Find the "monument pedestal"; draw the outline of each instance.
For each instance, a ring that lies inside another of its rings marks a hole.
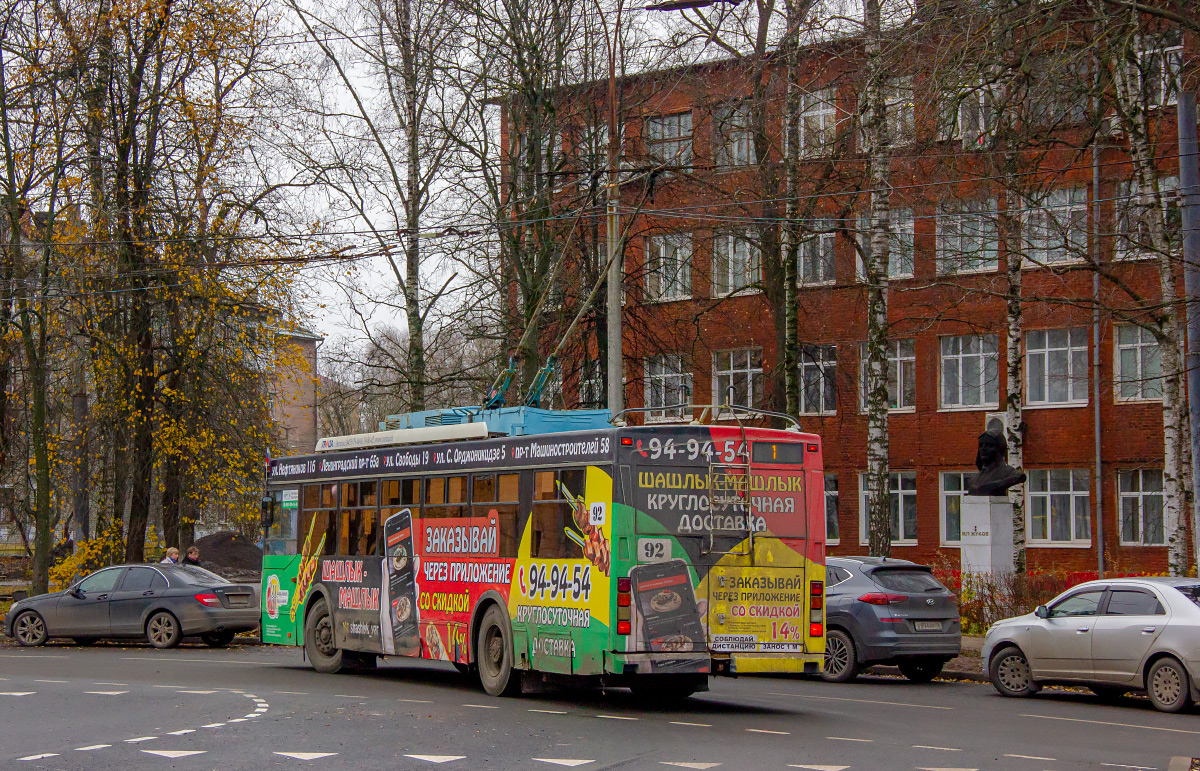
[[[1013,534],[1013,508],[1007,496],[973,496],[967,495],[962,498],[960,514],[961,536],[960,560],[962,573],[998,574],[1012,571],[1014,557]]]

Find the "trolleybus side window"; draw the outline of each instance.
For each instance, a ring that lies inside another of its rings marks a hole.
[[[467,516],[467,476],[455,476],[453,477],[434,477],[426,480],[426,491],[425,504],[422,516],[426,518],[462,518]]]
[[[574,498],[582,501],[584,494],[585,469],[566,469],[558,471],[539,471],[535,473],[532,538],[532,556],[536,558],[558,558],[578,556],[578,549],[568,534],[567,529],[573,521]]]
[[[381,505],[391,507],[415,507],[419,509],[420,501],[420,479],[409,478],[401,480],[385,480],[382,484],[383,490],[382,494]],[[420,511],[413,511],[413,517],[417,516]]]
[[[472,476],[472,516],[485,522],[495,518],[497,527],[497,556],[503,558],[513,558],[517,557],[518,539],[519,495],[518,474],[477,474]]]
[[[338,484],[325,484],[323,485],[305,485],[303,495],[304,508],[301,517],[301,525],[300,532],[307,538],[311,528],[312,538],[310,548],[315,548],[322,535],[326,536],[322,553],[326,555],[336,554],[339,546],[337,526],[338,522],[337,510],[338,496]]]
[[[342,497],[343,503],[339,519],[338,554],[352,556],[375,555],[378,543],[377,489],[378,481],[366,481],[359,483],[347,483],[343,485]]]

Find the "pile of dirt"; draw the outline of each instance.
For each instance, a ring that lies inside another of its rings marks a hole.
[[[201,566],[227,577],[230,573],[240,576],[248,573],[257,574],[261,571],[262,552],[251,540],[241,533],[229,531],[222,531],[205,536],[194,542],[200,551]]]

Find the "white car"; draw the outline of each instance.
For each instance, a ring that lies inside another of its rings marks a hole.
[[[1091,581],[1072,588],[1029,614],[996,622],[988,631],[981,653],[984,668],[998,692],[1009,697],[1034,695],[1045,683],[1083,684],[1102,697],[1116,698],[1132,690],[1145,691],[1157,710],[1178,713],[1200,698],[1200,579],[1165,578],[1126,578]]]

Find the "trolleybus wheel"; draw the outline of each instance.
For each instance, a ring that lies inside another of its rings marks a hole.
[[[513,644],[507,629],[503,612],[498,605],[493,605],[485,613],[478,632],[476,651],[477,664],[481,683],[485,691],[491,696],[512,696],[520,691],[520,673],[513,668]]]
[[[321,599],[315,602],[305,619],[304,636],[304,643],[307,655],[314,669],[323,673],[336,673],[344,668],[343,652],[336,647],[332,619],[325,600]]]

